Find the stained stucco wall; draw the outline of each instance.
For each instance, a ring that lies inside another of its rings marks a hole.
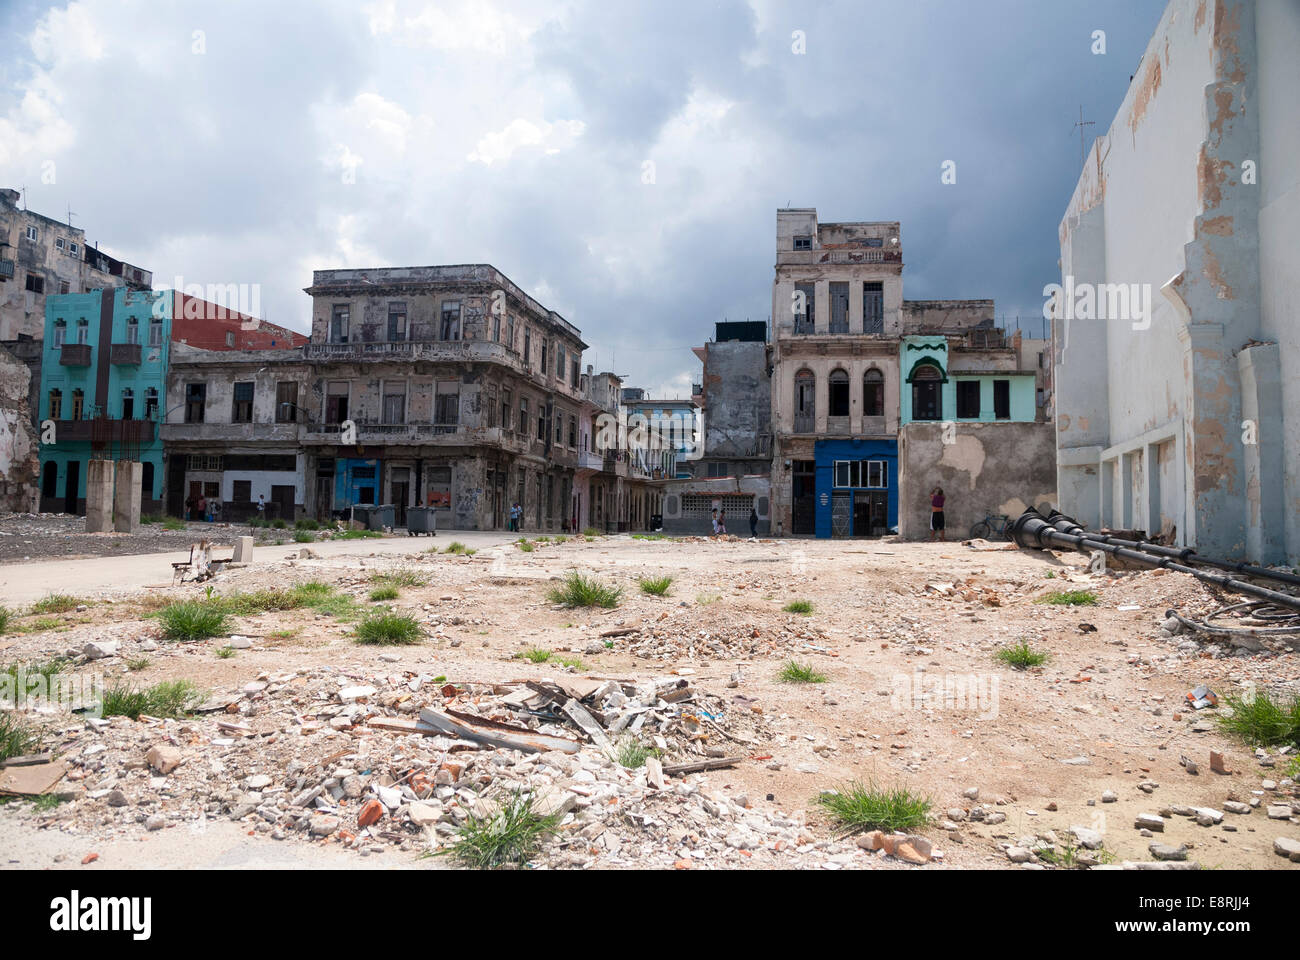
[[[1028,506],[1056,503],[1055,439],[1051,423],[958,423],[952,444],[943,443],[943,423],[911,423],[900,429],[898,447],[900,482],[898,512],[899,534],[904,539],[926,539],[929,535],[929,495],[934,486],[943,487],[946,497],[945,516],[949,539],[965,539],[971,526],[989,513],[1017,516]]]

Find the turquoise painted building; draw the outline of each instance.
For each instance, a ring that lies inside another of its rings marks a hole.
[[[991,354],[984,351],[973,352],[969,358],[951,356],[949,340],[943,336],[907,336],[900,343],[900,369],[904,385],[900,392],[900,424],[928,421],[977,422],[1034,422],[1037,417],[1036,394],[1036,375],[1031,371],[964,368],[970,363],[977,364]]]
[[[41,444],[41,510],[84,513],[86,468],[90,459],[134,459],[143,463],[141,509],[143,514],[162,512],[163,450],[157,425],[163,420],[172,313],[172,291],[151,292],[121,288],[47,297],[39,411],[44,435],[53,420],[54,442]]]

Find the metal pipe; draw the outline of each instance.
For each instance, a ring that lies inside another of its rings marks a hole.
[[[1048,522],[1035,508],[1030,508],[1013,523],[1010,534],[1020,548],[1042,549],[1051,544],[1063,544],[1082,552],[1095,550],[1154,567],[1186,573],[1204,582],[1212,583],[1225,589],[1262,599],[1300,612],[1300,597],[1271,590],[1225,576],[1194,568],[1170,559],[1092,539],[1079,525],[1069,518],[1054,512],[1055,522]],[[1064,532],[1061,528],[1081,530],[1082,534]]]
[[[1151,543],[1130,540],[1086,531],[1072,519],[1054,510],[1046,521],[1063,533],[1082,535],[1094,540],[1165,557],[1181,563],[1203,565],[1236,573],[1253,578],[1271,580],[1293,586],[1300,586],[1300,576],[1240,562],[1219,560],[1203,557],[1190,548],[1179,549]]]

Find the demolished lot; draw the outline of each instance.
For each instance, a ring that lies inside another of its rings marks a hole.
[[[99,852],[125,840],[172,846],[184,866],[186,841],[215,823],[237,823],[247,844],[294,844],[362,858],[401,855],[410,866],[869,868],[1162,869],[1300,867],[1300,801],[1292,743],[1253,744],[1222,722],[1247,695],[1286,705],[1300,687],[1296,636],[1272,635],[1244,644],[1197,634],[1164,615],[1170,607],[1201,617],[1226,599],[1188,576],[1162,571],[1089,571],[1087,558],[948,543],[759,541],[622,537],[554,538],[433,554],[312,556],[230,568],[210,582],[90,596],[56,595],[13,612],[0,639],[0,664],[13,677],[58,676],[84,700],[32,697],[0,717],[28,734],[0,772],[0,831],[22,837],[20,866],[132,865]],[[102,693],[115,716],[83,712]]]

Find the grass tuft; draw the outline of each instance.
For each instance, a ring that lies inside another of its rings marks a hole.
[[[14,617],[13,613],[6,606],[0,606],[0,635],[4,634],[8,629]]]
[[[188,601],[170,605],[159,612],[163,627],[163,637],[169,641],[188,642],[223,635],[228,630],[228,615],[223,606],[209,602]]]
[[[1219,725],[1227,732],[1255,747],[1294,744],[1300,744],[1300,696],[1274,696],[1264,690],[1246,696],[1228,695],[1223,698],[1223,705],[1231,709],[1218,716]]]
[[[837,789],[822,793],[816,801],[844,831],[851,833],[874,830],[890,831],[909,830],[923,826],[929,819],[931,800],[902,787],[882,788],[874,782],[853,781]]]
[[[588,541],[593,540],[601,535],[600,531],[593,527],[587,527],[583,529],[582,534]]]
[[[468,547],[460,541],[452,541],[445,549],[442,553],[454,555],[463,555],[470,556],[474,555],[477,551]],[[438,553],[436,546],[431,552]]]
[[[152,662],[150,658],[144,657],[126,659],[126,665],[129,671],[134,672],[138,672],[147,668]]]
[[[707,606],[721,600],[721,594],[711,594],[701,593],[696,596],[696,603],[702,606]]]
[[[643,578],[639,580],[639,585],[643,593],[656,596],[665,596],[673,580],[672,576],[662,576],[651,578]]]
[[[627,738],[618,745],[618,762],[624,767],[630,769],[637,769],[645,766],[646,760],[651,757],[657,757],[661,755],[661,751],[657,748],[651,747],[634,738]]]
[[[371,590],[369,594],[369,599],[374,602],[388,601],[397,599],[400,593],[397,587],[389,585],[385,586],[381,586]]]
[[[777,676],[778,681],[785,683],[827,683],[827,677],[810,664],[803,664],[792,660],[783,665]]]
[[[783,612],[807,615],[813,613],[813,604],[809,601],[800,599],[790,602],[783,607]]]
[[[168,517],[162,520],[162,527],[169,531],[184,530],[186,526],[184,521],[178,518],[172,517]]]
[[[76,597],[62,594],[51,594],[33,603],[30,610],[30,614],[59,614],[71,612],[83,601]]]
[[[541,648],[530,648],[515,654],[515,659],[526,659],[533,663],[538,664],[546,662],[551,659],[553,655],[552,651]]]
[[[1025,641],[1021,641],[1013,645],[1001,648],[995,653],[995,658],[1005,664],[1014,668],[1023,670],[1032,667],[1040,666],[1050,660],[1050,653],[1035,650]]]
[[[316,536],[312,531],[299,529],[294,533],[294,541],[300,543],[312,543],[316,541]]]
[[[237,652],[233,646],[227,645],[216,649],[216,656],[221,659],[229,659],[235,657]]]
[[[519,549],[524,552],[533,552],[535,548],[533,544],[529,542],[526,538],[521,538],[515,542]]]
[[[550,590],[547,595],[550,602],[570,608],[585,607],[597,607],[609,609],[617,606],[622,595],[622,589],[606,585],[594,577],[588,578],[574,571],[568,574],[560,587]]]
[[[1040,598],[1037,602],[1051,605],[1084,606],[1096,605],[1098,598],[1094,592],[1087,590],[1075,590],[1071,591],[1054,591]]]
[[[481,819],[471,816],[460,829],[456,840],[444,851],[466,866],[481,869],[522,866],[532,858],[546,839],[556,832],[561,818],[557,816],[542,816],[534,810],[535,798],[515,790],[494,815]]]
[[[39,751],[41,743],[40,731],[16,713],[0,712],[0,762],[13,757],[22,756]]]
[[[206,695],[187,679],[160,683],[143,689],[127,684],[116,684],[104,691],[102,716],[106,717],[119,715],[138,720],[142,714],[160,718],[178,718],[187,716],[206,699]]]
[[[386,610],[374,612],[366,616],[355,628],[354,635],[358,643],[370,645],[408,645],[420,643],[422,636],[422,631],[417,621],[411,616]]]
[[[369,579],[371,583],[387,586],[404,587],[415,587],[427,585],[430,579],[429,574],[409,568],[401,568],[396,570],[372,574]]]

